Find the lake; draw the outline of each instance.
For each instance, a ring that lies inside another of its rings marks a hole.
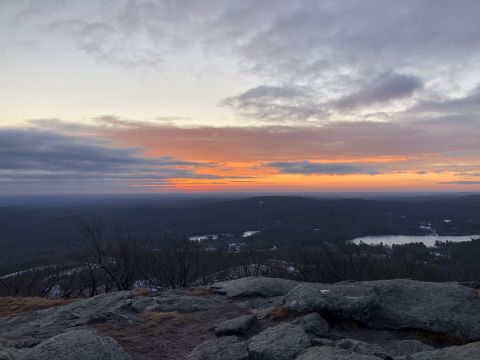
[[[445,242],[445,241],[458,242],[462,242],[469,241],[473,238],[478,238],[479,235],[451,236],[443,236],[429,235],[417,236],[395,235],[387,235],[383,236],[369,236],[356,238],[352,240],[357,245],[362,242],[366,244],[373,245],[377,245],[381,243],[385,245],[399,245],[413,243],[423,243],[429,247],[434,247],[436,241]]]

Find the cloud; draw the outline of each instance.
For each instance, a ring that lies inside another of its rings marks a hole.
[[[446,115],[459,114],[473,114],[477,115],[477,120],[480,112],[480,85],[478,85],[464,96],[455,98],[449,98],[437,100],[424,100],[412,107],[409,111],[411,113],[418,113],[427,112],[440,114],[444,116]]]
[[[460,180],[456,181],[453,181],[441,182],[438,184],[456,185],[480,185],[480,181],[461,180]]]
[[[473,0],[466,0],[457,5],[447,0],[429,0],[402,2],[392,5],[380,0],[348,1],[323,1],[303,0],[281,1],[267,0],[259,2],[253,0],[237,1],[205,0],[200,3],[193,0],[116,0],[72,2],[50,0],[45,2],[31,1],[12,2],[4,6],[13,26],[23,35],[22,40],[29,41],[31,37],[40,44],[53,41],[66,51],[72,51],[66,44],[71,44],[102,64],[162,71],[176,79],[177,74],[219,74],[222,78],[218,86],[227,89],[234,89],[248,79],[246,90],[218,95],[221,105],[228,107],[240,116],[278,124],[310,121],[324,122],[332,120],[399,120],[397,112],[412,105],[414,99],[420,103],[409,112],[409,117],[420,117],[421,113],[430,112],[446,115],[475,109],[478,103],[478,90],[464,99],[452,97],[463,91],[479,78],[476,70],[480,64],[480,44],[478,40],[478,17],[480,2]],[[363,114],[364,109],[372,105],[382,105],[382,113]],[[178,124],[179,119],[172,118],[172,122]]]
[[[248,90],[237,96],[229,97],[222,100],[220,104],[231,108],[240,115],[260,120],[269,120],[282,121],[293,120],[297,121],[320,117],[326,115],[320,104],[316,104],[306,89],[300,87],[288,86],[270,86],[262,85]]]
[[[57,190],[69,188],[70,193],[89,186],[95,190],[123,192],[127,187],[166,189],[178,180],[186,186],[210,188],[217,186],[234,187],[246,182],[252,186],[260,186],[279,174],[318,175],[382,175],[401,173],[416,177],[434,173],[436,183],[444,176],[473,176],[480,171],[479,127],[469,123],[456,124],[456,137],[451,136],[451,125],[440,122],[433,128],[427,123],[328,122],[321,126],[207,127],[179,127],[152,122],[137,122],[109,115],[107,125],[100,116],[91,125],[70,123],[59,120],[46,119],[33,121],[38,129],[0,129],[0,180],[3,191],[20,191],[24,189],[34,189],[40,193],[42,186]]]
[[[4,185],[10,181],[18,184],[30,182],[40,183],[45,182],[51,182],[61,186],[65,182],[75,182],[79,185],[83,182],[123,182],[127,187],[129,182],[144,181],[166,181],[173,178],[216,179],[220,177],[213,175],[203,175],[196,173],[197,169],[212,166],[208,163],[185,161],[166,156],[160,157],[146,157],[141,154],[141,149],[137,147],[113,147],[111,143],[97,138],[66,135],[50,131],[45,131],[33,129],[0,129],[0,180]]]
[[[383,103],[411,96],[414,92],[422,87],[422,81],[416,76],[391,72],[385,72],[366,84],[365,87],[354,93],[346,96],[336,101],[335,104],[339,109],[352,109],[369,105]]]
[[[259,120],[283,122],[288,121],[296,122],[310,120],[318,120],[325,121],[331,119],[336,111],[347,111],[372,105],[383,104],[393,101],[410,97],[414,92],[422,88],[423,84],[422,80],[416,76],[389,71],[383,73],[371,80],[362,81],[358,90],[333,100],[314,87],[288,85],[284,86],[270,86],[264,85],[252,88],[236,96],[226,98],[221,101],[220,105],[229,107],[239,115]]]
[[[467,0],[460,5],[445,1],[428,0],[417,2],[404,2],[392,5],[378,0],[342,1],[338,2],[298,1],[271,4],[270,13],[256,26],[246,28],[240,52],[258,68],[276,75],[281,70],[289,73],[311,68],[314,74],[324,74],[343,68],[363,73],[368,73],[411,65],[428,70],[436,70],[443,65],[464,63],[473,59],[478,60],[480,45],[475,42],[478,16],[471,12],[480,10],[480,5],[473,0]],[[223,17],[223,24],[233,21],[235,14]],[[249,1],[250,11],[253,16],[255,9]],[[321,64],[321,66],[310,66],[314,64]],[[460,54],[467,57],[459,58]]]
[[[400,123],[396,122],[374,122],[370,121],[354,122],[327,122],[319,126],[273,126],[249,127],[211,127],[207,126],[189,127],[180,127],[158,123],[127,121],[128,126],[124,126],[125,121],[118,117],[119,125],[115,126],[115,117],[110,117],[110,126],[78,126],[60,121],[36,121],[36,123],[55,131],[72,131],[106,139],[126,147],[139,146],[151,157],[159,156],[167,150],[176,158],[200,161],[207,159],[214,162],[243,161],[248,162],[265,162],[307,160],[314,158],[318,161],[339,162],[345,159],[388,158],[406,158],[429,159],[439,167],[443,164],[456,163],[477,164],[480,153],[480,127],[478,123],[464,122],[456,122],[452,131],[452,124],[446,121],[437,123],[433,126],[430,122],[426,121]]]
[[[277,169],[280,173],[293,174],[301,174],[305,175],[316,174],[341,175],[358,174],[367,174],[371,175],[378,174],[379,170],[370,165],[351,163],[314,163],[307,161],[303,161],[299,162],[274,162],[266,163],[265,166]]]
[[[309,0],[277,1],[267,0],[260,2],[253,0],[237,1],[205,0],[200,3],[192,0],[136,0],[94,1],[84,2],[44,1],[40,7],[36,1],[9,4],[16,9],[18,27],[33,22],[43,24],[44,31],[65,34],[76,46],[94,57],[128,66],[136,65],[155,66],[176,58],[175,51],[196,46],[208,52],[241,59],[250,70],[278,77],[283,76],[290,78],[307,73],[318,77],[331,76],[333,71],[369,74],[411,65],[428,70],[441,71],[441,66],[463,64],[478,60],[480,47],[477,40],[477,28],[480,5],[476,0],[465,0],[460,4],[445,0],[429,0],[391,4],[378,0],[352,1],[315,1]]]

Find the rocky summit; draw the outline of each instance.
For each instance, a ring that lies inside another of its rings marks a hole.
[[[334,284],[314,284],[274,278],[248,277],[198,288],[157,291],[131,291],[109,293],[41,310],[29,311],[0,317],[0,359],[113,359],[122,359],[255,360],[389,360],[480,360],[480,292],[470,284],[421,282],[409,280],[389,280],[362,282],[345,282]]]

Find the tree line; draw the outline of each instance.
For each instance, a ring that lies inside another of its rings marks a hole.
[[[409,244],[390,247],[383,246],[357,245],[343,242],[295,243],[275,249],[256,243],[252,238],[238,251],[232,251],[220,246],[216,250],[206,246],[201,242],[188,240],[188,237],[171,234],[156,241],[147,241],[132,232],[108,235],[101,223],[81,221],[77,226],[82,235],[82,240],[68,244],[67,257],[59,264],[35,268],[0,277],[0,296],[86,297],[113,291],[129,290],[136,287],[147,287],[157,289],[198,286],[245,276],[267,276],[288,278],[302,281],[331,283],[346,280],[372,280],[394,278],[410,278],[419,280],[438,281],[454,280],[463,281],[474,281],[480,279],[480,264],[477,260],[480,255],[480,240],[463,243],[448,243],[438,244],[434,251],[422,244]]]

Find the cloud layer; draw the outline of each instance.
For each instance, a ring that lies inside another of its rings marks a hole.
[[[366,84],[358,91],[350,94],[336,101],[335,104],[339,109],[351,109],[368,106],[374,104],[381,104],[411,96],[414,92],[422,87],[422,82],[417,76],[387,72],[381,74]]]
[[[124,147],[114,147],[105,140],[89,137],[72,136],[56,132],[31,129],[0,129],[0,181],[2,185],[15,184],[20,187],[22,183],[33,183],[46,182],[60,185],[66,182],[73,182],[81,187],[83,182],[96,182],[100,186],[108,186],[112,183],[119,182],[124,184],[124,190],[131,184],[155,181],[161,183],[168,183],[168,179],[177,178],[218,178],[213,175],[199,175],[195,169],[212,166],[206,163],[183,161],[169,157],[157,157],[153,158],[142,155],[140,148]]]
[[[50,1],[20,0],[0,3],[0,50],[7,54],[0,66],[0,77],[7,79],[0,96],[11,109],[0,114],[1,121],[32,107],[37,111],[12,121],[12,128],[0,128],[0,180],[3,185],[28,182],[32,184],[91,183],[164,187],[176,182],[207,184],[251,182],[267,187],[295,178],[299,185],[317,179],[385,178],[384,184],[395,183],[394,175],[408,177],[408,186],[476,187],[480,164],[480,1],[431,0],[392,2],[381,0],[294,0],[290,1],[262,0],[227,1],[221,0],[132,0]]]
[[[299,174],[303,175],[320,174],[336,175],[359,174],[365,174],[372,175],[380,173],[375,167],[367,165],[351,163],[314,163],[307,161],[303,161],[301,162],[271,162],[264,165],[269,167],[276,168],[279,172],[289,174]]]

